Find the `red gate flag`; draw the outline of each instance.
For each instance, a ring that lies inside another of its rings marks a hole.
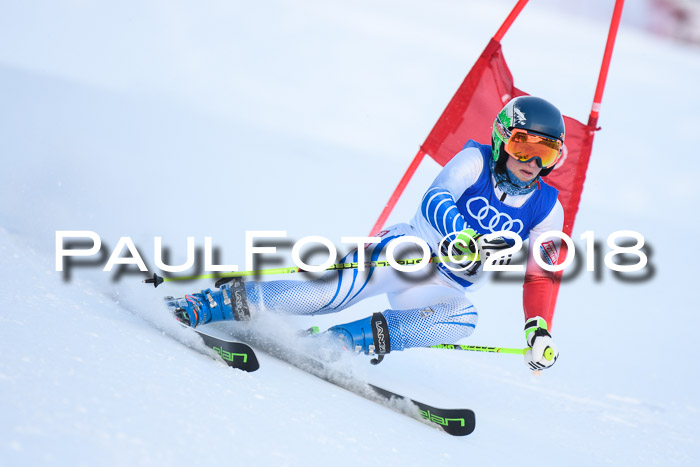
[[[443,166],[457,154],[470,138],[484,144],[490,144],[492,127],[495,116],[510,99],[527,94],[514,86],[512,75],[503,57],[500,41],[529,0],[519,0],[513,9],[472,68],[435,125],[401,179],[371,231],[372,236],[381,229],[400,196],[426,154]],[[571,236],[583,188],[604,89],[624,2],[624,0],[615,0],[615,4],[598,81],[588,122],[584,124],[570,117],[564,116],[566,133],[563,156],[545,181],[559,190],[559,199],[564,211],[563,233]],[[548,317],[553,316],[562,273],[558,272],[556,276]],[[566,260],[566,244],[562,242],[559,264]]]
[[[421,147],[421,153],[428,155],[443,166],[456,154],[460,151],[468,139],[473,139],[483,144],[490,144],[494,118],[509,100],[527,94],[514,86],[512,75],[503,56],[500,43],[492,39],[471,70]],[[595,127],[584,124],[570,117],[564,116],[566,131],[563,155],[553,171],[546,178],[546,182],[559,190],[559,199],[564,211],[564,221],[563,232],[570,236],[572,231],[579,204],[591,152]],[[553,316],[562,273],[557,273],[548,315],[550,324]],[[566,245],[563,241],[559,262],[564,262],[567,250]]]
[[[431,157],[442,166],[461,150],[467,140],[473,139],[483,144],[490,144],[493,121],[505,104],[513,98],[528,94],[514,86],[512,76],[503,56],[500,43],[492,39],[475,64],[457,91],[421,147],[421,152]],[[559,199],[565,212],[564,233],[571,234],[579,203],[592,146],[594,128],[569,117],[564,116],[566,133],[563,156],[545,181],[559,190]]]

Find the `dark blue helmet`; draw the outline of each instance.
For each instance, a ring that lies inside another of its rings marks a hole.
[[[521,96],[510,100],[497,116],[494,122],[492,136],[492,154],[498,170],[503,170],[507,159],[509,155],[505,152],[504,147],[510,138],[510,134],[513,129],[523,129],[530,133],[561,141],[563,146],[565,135],[565,127],[563,118],[559,110],[553,105],[544,99],[532,96]],[[547,176],[555,166],[541,169],[540,176]]]

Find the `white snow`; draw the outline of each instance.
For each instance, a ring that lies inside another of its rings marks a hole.
[[[106,258],[72,270],[69,281],[54,269],[55,230],[93,230],[101,235],[108,255],[121,236],[130,236],[153,268],[153,237],[161,235],[175,265],[184,261],[186,236],[213,237],[223,264],[244,264],[245,230],[286,230],[290,239],[321,234],[340,244],[340,236],[366,235],[405,168],[480,52],[512,6],[512,2],[358,2],[341,4],[329,2],[123,2],[99,4],[80,2],[4,2],[0,19],[0,445],[0,465],[356,465],[368,462],[389,465],[696,465],[700,456],[700,407],[696,336],[700,323],[696,295],[698,209],[695,201],[700,165],[694,149],[700,131],[699,51],[624,26],[620,29],[574,237],[593,229],[603,254],[608,234],[626,229],[642,232],[651,248],[651,279],[627,284],[599,265],[601,277],[583,271],[562,287],[553,333],[562,355],[554,368],[534,377],[516,356],[417,350],[393,353],[376,368],[357,359],[355,370],[377,384],[437,406],[474,408],[477,430],[467,438],[453,438],[262,355],[260,372],[237,372],[177,341],[198,345],[192,333],[177,326],[162,305],[162,295],[178,295],[211,285],[210,281],[146,288],[132,267],[121,274],[101,272]],[[518,87],[556,102],[567,114],[585,121],[591,103],[608,24],[548,10],[532,1],[502,43]],[[471,344],[513,347],[523,345],[519,282],[490,284],[472,297],[481,314]],[[296,328],[350,321],[388,306],[380,297],[337,315],[308,318],[280,317],[280,325]],[[389,221],[407,221],[439,166],[426,160]],[[290,265],[290,248],[282,248],[263,267]]]

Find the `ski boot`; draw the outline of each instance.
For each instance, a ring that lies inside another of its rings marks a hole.
[[[349,323],[330,327],[326,333],[335,336],[345,350],[370,355],[376,354],[378,357],[371,362],[375,364],[381,362],[383,355],[389,353],[391,348],[388,324],[385,317],[382,313],[374,313],[372,316]]]
[[[246,321],[250,319],[250,311],[244,284],[242,280],[222,284],[217,292],[210,289],[205,289],[198,293],[187,295],[183,298],[175,299],[171,297],[166,297],[167,304],[176,319],[183,324],[192,327],[211,322],[226,320]]]

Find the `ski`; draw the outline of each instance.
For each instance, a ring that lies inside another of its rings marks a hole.
[[[191,329],[203,340],[205,346],[215,351],[224,361],[228,366],[248,372],[252,372],[258,370],[260,366],[254,351],[247,344],[212,335],[202,331],[201,328],[192,328],[180,319],[176,317],[180,325],[186,328]],[[165,296],[164,300],[168,305],[171,310],[177,311],[173,303],[176,300],[171,296]],[[189,317],[185,320],[189,323]]]
[[[327,364],[317,359],[295,350],[287,348],[279,343],[250,332],[241,333],[237,332],[234,337],[248,343],[254,348],[310,374],[353,393],[434,427],[453,436],[465,436],[473,432],[475,428],[475,415],[473,411],[465,408],[449,409],[438,408],[406,397],[375,385],[352,378],[348,374],[332,368]]]
[[[239,342],[213,336],[205,333],[197,329],[193,329],[202,339],[205,345],[215,351],[224,361],[228,366],[248,372],[252,372],[258,370],[260,366],[254,351],[249,345]]]
[[[446,409],[434,407],[429,405],[392,392],[372,384],[368,384],[371,389],[378,395],[385,399],[386,402],[406,400],[416,406],[422,419],[439,428],[443,431],[454,436],[465,436],[471,434],[475,428],[475,414],[472,410],[463,408],[457,409]]]

